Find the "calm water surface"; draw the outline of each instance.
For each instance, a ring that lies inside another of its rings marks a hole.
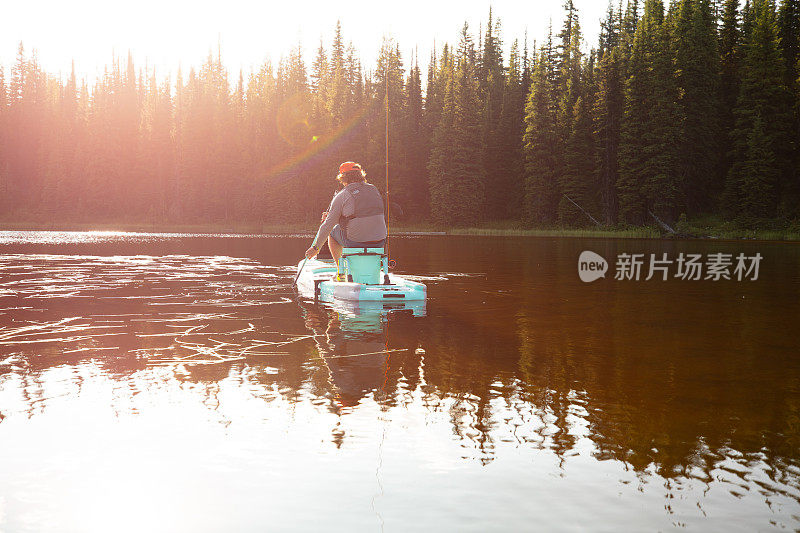
[[[396,238],[391,244],[398,271],[428,283],[428,306],[410,309],[327,308],[296,300],[291,285],[295,265],[309,238],[32,232],[0,232],[0,531],[253,531],[276,530],[388,531],[655,530],[797,530],[800,519],[800,245],[782,243],[442,237]],[[622,253],[762,253],[758,281],[614,281],[613,258]],[[577,257],[590,249],[613,261],[608,277],[587,285],[577,278]]]

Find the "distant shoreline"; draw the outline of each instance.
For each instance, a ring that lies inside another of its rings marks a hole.
[[[395,224],[390,229],[390,236],[470,236],[580,238],[651,239],[698,239],[800,241],[800,232],[793,229],[762,229],[752,230],[726,227],[722,225],[692,225],[687,232],[672,234],[654,226],[593,228],[523,228],[509,224],[488,224],[482,227],[464,228],[442,228],[432,224],[417,224],[413,225]],[[224,234],[247,235],[278,235],[293,234],[312,238],[317,228],[306,224],[265,225],[241,223],[178,224],[160,223],[117,223],[61,222],[57,223],[0,221],[0,231],[111,231],[147,233]]]

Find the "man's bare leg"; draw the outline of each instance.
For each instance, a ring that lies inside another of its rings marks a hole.
[[[337,274],[339,271],[339,261],[342,255],[343,251],[343,247],[331,236],[329,236],[327,241],[329,248],[337,266]]]

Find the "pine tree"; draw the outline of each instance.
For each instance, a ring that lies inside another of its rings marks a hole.
[[[720,150],[718,139],[719,125],[718,74],[719,70],[715,21],[709,0],[680,0],[676,7],[672,44],[676,54],[675,61],[679,111],[682,119],[680,135],[681,139],[679,169],[684,189],[681,193],[690,214],[706,210],[711,207],[711,196],[722,190],[722,182],[717,170],[720,164],[718,155]]]
[[[4,214],[9,209],[8,200],[8,178],[9,166],[7,154],[9,150],[7,136],[8,127],[6,123],[8,118],[7,113],[8,100],[4,69],[0,65],[0,214]]]
[[[533,74],[531,89],[527,99],[525,111],[525,121],[526,127],[524,137],[525,170],[526,174],[525,187],[524,216],[527,224],[552,223],[556,220],[556,211],[559,198],[558,184],[559,166],[557,157],[560,147],[556,126],[556,104],[554,100],[553,72],[554,71],[549,44],[541,49]]]
[[[371,175],[375,177],[374,184],[385,193],[386,160],[389,162],[390,185],[398,171],[403,172],[403,148],[400,135],[401,118],[406,107],[404,85],[404,73],[402,57],[395,41],[385,38],[378,58],[372,94],[372,107],[375,111],[371,116],[369,122],[369,141],[367,163]],[[388,158],[387,153],[386,137],[387,96],[388,98],[389,127]],[[392,204],[396,199],[390,198]]]
[[[24,46],[22,42],[20,42],[18,48],[16,61],[11,71],[11,79],[9,87],[9,100],[12,105],[20,102],[22,98],[28,64],[25,55]]]
[[[672,56],[669,44],[669,27],[664,21],[663,3],[659,0],[646,0],[642,18],[638,23],[628,68],[629,74],[626,91],[626,107],[621,129],[620,174],[617,186],[619,202],[619,214],[622,221],[634,224],[645,224],[649,212],[669,221],[675,220],[684,207],[683,185],[679,173],[679,130],[681,122],[680,113],[676,103],[678,93],[673,74]]]
[[[427,218],[429,195],[427,173],[428,154],[423,133],[423,110],[420,69],[415,61],[406,81],[404,99],[405,105],[400,112],[400,118],[398,122],[401,159],[395,167],[393,188],[392,192],[395,202],[401,206],[402,212],[406,220],[419,220]]]
[[[784,206],[795,216],[800,215],[800,207],[796,207],[800,200],[800,154],[796,153],[800,150],[800,0],[783,0],[778,11],[778,19],[780,43],[780,48],[786,69],[785,84],[794,96],[791,141],[795,152],[788,163],[789,167],[784,178],[785,184]]]
[[[524,131],[524,123],[525,91],[518,45],[516,39],[511,46],[508,69],[503,90],[502,106],[498,129],[500,133],[499,140],[497,166],[489,169],[496,177],[492,187],[487,187],[487,212],[491,214],[494,208],[494,218],[501,218],[519,220],[522,214],[522,202],[524,187],[524,158],[522,150],[522,138]],[[496,189],[494,194],[489,194],[488,189]],[[496,204],[492,205],[491,199],[496,198]]]
[[[622,11],[622,0],[620,0],[620,19],[621,23],[619,39],[619,45],[621,48],[621,58],[627,61],[632,54],[636,32],[639,25],[640,17],[640,13],[639,0],[628,0],[624,13]]]
[[[621,55],[623,51],[620,45],[621,19],[613,9],[609,8],[606,19],[602,26],[598,65],[596,70],[597,86],[597,96],[593,110],[596,140],[598,144],[596,169],[597,175],[597,185],[600,191],[600,204],[603,222],[608,225],[615,223],[617,218],[617,205],[616,186],[619,175],[619,160],[620,130],[624,108],[624,86]]]
[[[502,44],[500,36],[500,20],[493,22],[492,13],[490,8],[489,20],[483,42],[480,62],[478,68],[478,89],[483,108],[482,125],[482,163],[487,173],[498,175],[503,164],[501,151],[502,137],[508,133],[499,128],[503,104],[504,81],[504,71],[502,55]],[[486,187],[485,217],[492,220],[505,219],[508,215],[508,205],[507,190],[499,182],[490,187]],[[500,182],[505,180],[507,176],[497,176]]]
[[[785,84],[791,88],[798,89],[795,85],[800,74],[800,66],[797,64],[800,59],[800,0],[782,0],[781,4],[778,11],[778,20],[780,44],[780,48],[786,68]]]
[[[743,56],[745,52],[745,43],[749,41],[755,22],[755,14],[756,12],[750,0],[745,0],[745,4],[742,8],[741,35],[740,43],[741,55]],[[761,0],[754,0],[755,2],[759,2]]]
[[[522,72],[521,77],[523,94],[526,98],[530,90],[532,78],[532,72],[535,65],[535,58],[531,58],[528,47],[527,36],[527,30],[524,37],[524,42],[522,56]],[[536,45],[535,40],[533,44],[534,55],[535,57]]]
[[[560,192],[558,207],[558,219],[563,224],[572,224],[579,223],[583,216],[573,202],[580,204],[586,204],[585,197],[593,167],[594,150],[590,149],[587,153],[571,153],[570,150],[586,150],[584,131],[574,131],[577,124],[575,112],[579,110],[585,112],[581,119],[581,126],[585,127],[590,119],[587,109],[589,105],[587,97],[584,93],[581,44],[582,39],[578,14],[571,0],[567,0],[564,6],[568,13],[562,30],[559,36],[560,42],[556,64],[556,82],[555,97],[558,101],[557,122],[557,131],[560,147],[560,153],[558,157],[562,164],[557,176]],[[568,169],[566,162],[568,157],[573,165]],[[577,106],[578,101],[583,96],[581,105]],[[579,163],[580,158],[585,158],[584,163]]]
[[[447,47],[445,46],[437,75],[438,84],[444,84],[438,123],[436,124],[432,139],[430,158],[428,164],[431,213],[431,218],[435,223],[448,224],[451,219],[451,206],[452,202],[451,193],[452,188],[451,169],[454,146],[454,118],[455,67],[453,58],[449,56]]]
[[[363,96],[363,83],[360,60],[357,57],[355,49],[351,41],[348,46],[346,62],[346,77],[347,93],[348,97],[346,105],[347,115],[359,113],[364,105]]]
[[[740,92],[735,112],[736,126],[732,133],[733,161],[727,177],[724,198],[724,205],[729,215],[750,222],[754,220],[774,217],[779,214],[777,198],[782,199],[781,213],[786,213],[796,208],[796,202],[792,200],[795,187],[791,180],[793,145],[791,133],[792,118],[791,111],[791,94],[785,83],[785,66],[779,50],[779,37],[774,3],[770,0],[757,0],[750,8],[751,26],[744,38],[743,48],[744,52]],[[778,170],[778,178],[773,180],[771,167],[760,171],[751,158],[757,157],[760,162],[765,158],[765,154],[774,159],[774,165]],[[752,194],[764,194],[769,201],[753,198]],[[769,187],[774,187],[775,191],[768,191]],[[756,131],[757,127],[764,131]]]
[[[476,223],[481,220],[486,175],[479,155],[481,151],[481,132],[480,109],[478,102],[478,90],[475,73],[475,50],[466,22],[462,30],[458,51],[454,59],[445,94],[445,102],[441,119],[434,136],[434,145],[429,165],[432,212],[433,219],[440,223],[459,226]]]
[[[739,191],[740,203],[737,207],[738,215],[744,220],[751,224],[755,223],[757,219],[770,217],[774,215],[777,203],[777,186],[781,171],[777,158],[773,150],[772,142],[767,133],[760,113],[756,112],[752,119],[752,126],[747,139],[745,157],[741,167],[741,179]]]
[[[171,190],[174,200],[170,206],[168,215],[172,221],[182,220],[185,207],[184,204],[184,197],[185,170],[187,166],[185,154],[184,130],[186,121],[186,109],[185,86],[183,80],[183,74],[180,65],[176,74],[175,93],[174,129],[175,143],[175,157],[173,183],[173,189]]]
[[[558,35],[559,43],[555,52],[557,58],[554,67],[557,78],[556,82],[566,96],[572,90],[571,101],[566,102],[566,107],[571,108],[577,98],[578,87],[580,78],[580,66],[582,57],[581,46],[581,34],[578,13],[572,0],[566,0],[564,5],[567,15],[561,31]]]
[[[302,45],[299,42],[296,47],[291,51],[286,67],[286,84],[287,96],[304,93],[307,92],[307,75],[303,55]]]
[[[448,44],[444,44],[441,58],[437,60],[435,45],[429,62],[424,104],[424,134],[429,144],[432,144],[435,131],[440,123],[443,110],[448,77],[452,66]]]
[[[590,213],[596,209],[597,198],[595,193],[597,189],[595,181],[596,143],[593,130],[591,107],[593,96],[591,89],[587,87],[578,97],[575,104],[568,136],[565,145],[564,168],[560,189],[562,194],[560,201],[558,218],[561,225],[576,225],[580,226],[590,224],[591,220],[571,202],[575,202]]]
[[[329,114],[332,120],[332,125],[337,126],[345,122],[345,111],[346,105],[349,95],[349,89],[346,82],[347,74],[345,68],[345,52],[341,29],[341,23],[337,21],[331,52],[327,108]]]
[[[327,55],[322,40],[314,60],[309,78],[309,88],[312,95],[312,114],[314,122],[320,127],[324,129],[328,126],[327,122],[328,102],[329,70]]]
[[[735,118],[734,111],[738,97],[741,56],[740,44],[741,40],[738,8],[739,0],[725,0],[722,8],[721,19],[721,26],[719,31],[720,79],[719,91],[720,99],[720,135],[724,147],[721,151],[719,165],[716,173],[722,184],[730,169],[731,163],[731,153],[727,146],[727,142],[735,125]]]
[[[626,83],[625,94],[625,109],[621,125],[619,165],[620,171],[617,183],[617,193],[619,205],[619,216],[621,221],[641,225],[645,220],[645,205],[646,201],[643,191],[644,172],[646,161],[645,144],[650,108],[652,106],[650,88],[648,84],[650,47],[654,31],[654,22],[647,18],[639,23],[627,67],[629,76]]]

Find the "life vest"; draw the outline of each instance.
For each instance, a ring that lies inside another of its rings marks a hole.
[[[341,216],[339,224],[346,233],[347,225],[350,220],[378,215],[383,215],[385,212],[383,199],[379,191],[374,185],[364,182],[356,182],[356,183],[348,185],[346,189],[353,199],[354,205],[354,211],[352,215],[345,216]]]

